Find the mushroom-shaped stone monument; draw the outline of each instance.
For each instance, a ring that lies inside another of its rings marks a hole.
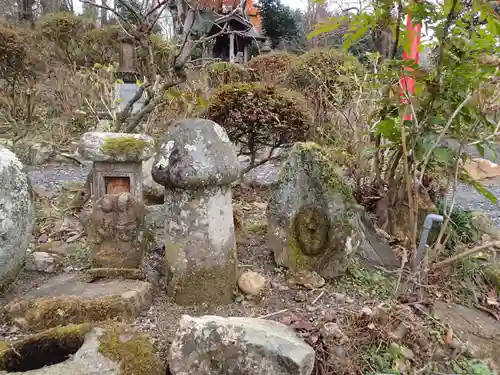
[[[185,305],[197,303],[223,304],[232,301],[232,291],[236,282],[236,245],[233,218],[231,184],[240,176],[240,167],[234,147],[223,128],[215,122],[202,119],[189,119],[175,122],[169,127],[163,143],[155,158],[152,169],[153,180],[165,187],[165,246],[166,252],[165,259],[169,293],[174,296],[177,303]]]
[[[142,161],[146,160],[154,155],[154,141],[152,137],[140,134],[97,132],[89,132],[84,134],[80,141],[79,152],[84,158],[93,162],[92,195],[95,203],[100,198],[106,194],[130,193],[136,199],[142,202]]]

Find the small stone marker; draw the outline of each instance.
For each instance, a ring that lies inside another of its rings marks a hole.
[[[335,164],[320,146],[311,142],[306,143],[295,143],[280,173],[277,185],[268,203],[268,234],[269,246],[273,250],[276,263],[296,271],[315,271],[325,279],[332,279],[344,273],[350,260],[358,248],[363,238],[363,233],[359,226],[355,202],[351,191],[342,179],[342,173],[335,169]]]
[[[142,202],[142,162],[151,157],[154,153],[154,141],[152,137],[140,134],[95,132],[88,132],[82,136],[79,147],[79,152],[82,157],[93,162],[93,169],[92,194],[95,203],[100,198],[106,194],[115,194],[125,192],[131,193],[134,198]]]
[[[177,303],[185,305],[205,303],[222,304],[231,302],[236,281],[236,245],[233,218],[232,197],[230,184],[240,176],[240,168],[235,150],[224,129],[213,121],[201,119],[191,119],[174,122],[168,129],[167,134],[153,164],[152,175],[154,180],[165,187],[165,259],[169,293],[173,295]]]
[[[92,253],[92,264],[94,268],[109,268],[136,269],[141,266],[145,244],[144,232],[145,228],[144,224],[146,211],[144,205],[133,198],[130,193],[121,193],[119,194],[108,194],[102,197],[94,204],[90,220],[90,231],[94,246]]]

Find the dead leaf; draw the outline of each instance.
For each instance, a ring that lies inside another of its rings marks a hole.
[[[280,323],[287,325],[291,325],[294,322],[299,320],[299,318],[294,314],[290,314],[285,316],[280,320]]]
[[[453,338],[453,331],[451,327],[450,327],[447,332],[445,336],[444,341],[446,345],[451,345]]]

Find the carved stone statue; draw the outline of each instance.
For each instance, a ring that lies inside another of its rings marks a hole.
[[[97,200],[94,205],[90,220],[90,231],[94,246],[92,250],[92,267],[97,268],[139,268],[142,262],[144,247],[144,227],[146,210],[142,203],[134,199],[130,193],[122,193],[118,194],[108,194]]]

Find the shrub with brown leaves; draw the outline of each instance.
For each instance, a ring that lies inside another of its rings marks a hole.
[[[354,91],[357,86],[354,78],[362,74],[363,70],[361,65],[355,57],[335,48],[327,48],[323,49],[314,49],[300,56],[288,75],[287,80],[291,87],[305,95],[315,107],[315,118],[321,122],[326,118],[328,112],[344,106],[352,100]]]
[[[286,52],[279,52],[275,53],[271,53],[266,55],[260,55],[253,58],[248,64],[248,68],[254,71],[254,74],[258,77],[260,81],[268,83],[281,84],[285,79],[292,68],[296,60],[296,56]]]
[[[308,110],[306,101],[299,93],[269,85],[258,83],[238,83],[223,86],[213,93],[205,117],[218,123],[226,129],[231,140],[244,148],[243,154],[250,155],[250,165],[248,169],[263,163],[264,159],[256,163],[256,154],[266,148],[273,150],[281,146],[304,140],[310,130],[312,122],[312,116]],[[266,159],[272,158],[271,151]]]

